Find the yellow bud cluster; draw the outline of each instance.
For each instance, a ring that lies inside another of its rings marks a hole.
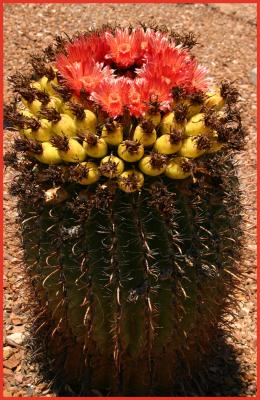
[[[93,110],[88,109],[82,106],[78,98],[72,98],[70,102],[65,101],[55,88],[59,87],[57,80],[49,81],[45,76],[38,81],[31,82],[30,86],[39,92],[48,93],[48,102],[44,104],[38,99],[34,99],[31,103],[25,98],[21,98],[23,106],[18,110],[20,115],[28,119],[37,121],[36,127],[24,127],[19,131],[23,137],[41,144],[43,152],[35,154],[32,150],[28,153],[41,163],[49,165],[67,163],[74,163],[81,166],[81,175],[77,182],[82,185],[91,185],[98,181],[102,176],[108,179],[115,179],[120,189],[128,193],[140,190],[144,183],[144,175],[153,177],[164,174],[171,179],[187,179],[192,173],[192,165],[191,160],[199,157],[206,153],[213,153],[220,150],[224,145],[218,141],[218,136],[215,130],[206,121],[206,110],[214,108],[215,112],[219,113],[225,102],[218,92],[206,94],[203,105],[189,103],[187,99],[182,100],[180,104],[188,110],[182,119],[178,118],[174,110],[166,114],[162,118],[161,113],[151,114],[147,113],[142,121],[135,126],[131,125],[129,132],[125,134],[123,124],[114,120],[107,122],[103,117],[101,121]],[[74,111],[73,105],[81,108],[80,118]],[[48,118],[48,110],[57,117]]]

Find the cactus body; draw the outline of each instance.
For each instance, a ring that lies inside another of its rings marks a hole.
[[[77,391],[96,389],[105,394],[143,395],[156,394],[171,395],[172,385],[198,367],[201,356],[208,351],[217,324],[227,309],[235,270],[234,261],[240,234],[239,229],[240,217],[237,211],[237,181],[230,166],[220,164],[221,160],[217,158],[210,161],[212,170],[222,168],[206,181],[195,184],[187,178],[182,186],[168,181],[163,184],[147,186],[141,194],[117,192],[111,203],[107,202],[108,188],[98,189],[104,192],[99,205],[91,206],[90,198],[78,200],[73,209],[73,201],[50,207],[38,205],[32,208],[28,201],[20,200],[20,214],[23,219],[22,232],[26,261],[41,307],[42,317],[49,327],[48,344],[49,355],[55,358],[55,369],[61,374],[61,378]]]
[[[58,40],[56,50],[46,49],[44,59],[34,56],[32,63],[37,80],[19,75],[13,77],[13,86],[28,109],[15,102],[6,109],[6,116],[21,135],[14,140],[14,152],[6,156],[6,162],[19,171],[10,191],[19,197],[18,205],[25,259],[34,302],[34,320],[35,344],[41,341],[57,381],[69,385],[76,393],[87,395],[97,392],[106,395],[172,395],[175,384],[189,382],[208,357],[217,329],[232,305],[240,242],[240,192],[232,157],[234,151],[242,148],[244,135],[239,114],[233,105],[238,93],[224,82],[219,91],[227,107],[218,113],[221,102],[210,108],[204,93],[209,89],[204,70],[187,51],[175,46],[172,35],[167,39],[164,33],[141,27],[124,31],[106,27],[97,34],[91,32],[67,41]],[[121,54],[121,39],[128,40],[132,51]],[[49,106],[50,96],[58,96],[57,108]],[[36,104],[40,112],[31,117],[32,104]]]

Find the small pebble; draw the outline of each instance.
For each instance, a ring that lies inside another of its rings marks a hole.
[[[257,82],[257,68],[253,68],[250,73],[250,78],[251,84],[252,82],[255,86]]]
[[[11,334],[6,337],[6,342],[11,346],[19,346],[23,344],[25,339],[25,337],[24,333],[20,332],[16,332]]]
[[[13,354],[14,350],[13,348],[9,346],[5,346],[3,349],[3,357],[5,361],[7,359]]]

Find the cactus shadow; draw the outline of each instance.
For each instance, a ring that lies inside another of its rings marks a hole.
[[[186,378],[174,385],[171,393],[155,393],[154,396],[177,396],[181,397],[185,396],[194,397],[211,396],[209,397],[220,396],[240,396],[245,384],[242,380],[241,373],[236,351],[234,344],[228,343],[225,332],[219,329],[216,335],[216,339],[212,346],[211,352],[205,355],[203,363],[200,368],[196,368],[197,372],[193,375],[191,379]],[[113,395],[109,393],[102,393],[97,390],[86,390],[83,383],[81,388],[71,387],[63,380],[61,376],[55,375],[51,367],[50,361],[46,358],[41,358],[40,363],[40,372],[44,381],[49,382],[49,386],[53,393],[58,397],[82,397],[89,396],[93,397],[108,396]],[[37,347],[41,346],[42,350],[47,343],[43,343],[43,337],[39,335],[38,339],[34,338],[34,346],[37,341]]]
[[[216,338],[210,353],[205,356],[202,367],[198,369],[196,373],[189,382],[184,384],[182,383],[175,387],[174,387],[172,395],[177,396],[192,396],[201,397],[208,396],[212,397],[217,396],[241,396],[245,384],[242,379],[240,365],[238,361],[238,355],[234,343],[228,343],[225,331],[219,329],[216,333]]]

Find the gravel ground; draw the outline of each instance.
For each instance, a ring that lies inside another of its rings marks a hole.
[[[199,36],[199,44],[194,51],[201,63],[208,67],[212,76],[219,80],[223,78],[236,79],[241,95],[241,106],[244,122],[249,138],[246,152],[240,155],[238,159],[241,183],[245,196],[245,249],[240,267],[244,275],[241,286],[243,290],[238,296],[239,302],[238,318],[230,317],[231,332],[225,339],[226,344],[221,348],[217,357],[212,362],[211,371],[210,393],[198,387],[185,395],[240,396],[256,396],[256,278],[255,265],[256,243],[255,239],[256,215],[255,189],[256,185],[256,91],[253,81],[252,70],[256,65],[256,7],[252,4],[213,4],[209,5],[197,4],[193,5],[183,4],[84,4],[80,5],[48,4],[17,4],[4,6],[4,79],[5,87],[4,94],[6,101],[11,96],[7,86],[7,76],[15,72],[26,68],[29,54],[48,45],[55,35],[65,31],[69,34],[82,30],[93,24],[112,23],[116,21],[122,24],[136,23],[140,21],[162,24],[182,30],[192,30]],[[4,276],[5,302],[4,360],[5,396],[25,397],[30,396],[55,396],[48,387],[48,383],[40,379],[37,365],[26,362],[26,327],[29,323],[25,307],[26,301],[26,293],[23,278],[21,257],[22,253],[17,234],[15,200],[8,195],[7,187],[13,178],[12,172],[7,170],[5,176],[4,206],[5,216],[5,272]],[[5,143],[7,148],[12,133],[5,131]]]

